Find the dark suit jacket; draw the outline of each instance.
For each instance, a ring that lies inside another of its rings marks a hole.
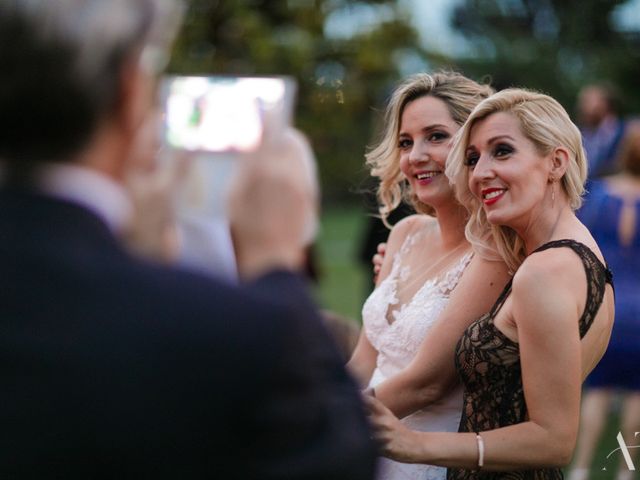
[[[0,204],[0,478],[96,478],[335,479],[366,479],[372,476],[374,454],[356,388],[347,375],[300,278],[285,272],[273,272],[247,287],[229,287],[196,274],[152,265],[128,256],[98,217],[79,206],[30,193],[1,191]]]

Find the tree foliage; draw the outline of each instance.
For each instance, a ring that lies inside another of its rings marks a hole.
[[[498,88],[510,86],[524,86],[541,90],[551,94],[569,108],[573,106],[578,89],[588,83],[606,80],[618,85],[627,98],[626,105],[630,111],[640,111],[640,91],[637,87],[637,80],[640,76],[640,48],[637,31],[620,31],[615,24],[615,11],[629,1],[621,0],[466,0],[455,10],[452,26],[466,37],[470,45],[470,54],[455,61],[461,68],[471,75],[490,74]]]
[[[608,79],[618,85],[625,96],[627,112],[640,112],[640,31],[623,31],[615,25],[616,9],[635,0],[461,0],[453,13],[452,27],[467,40],[468,50],[455,57],[446,51],[424,51],[411,21],[408,1],[388,0],[190,0],[185,25],[178,40],[170,68],[174,73],[284,74],[296,77],[299,86],[296,124],[310,136],[318,158],[325,197],[343,198],[353,191],[367,175],[363,156],[380,119],[375,109],[383,106],[391,89],[400,79],[403,59],[418,59],[417,65],[458,69],[475,80],[490,76],[495,87],[522,86],[550,93],[572,111],[578,89],[586,83]],[[334,26],[347,26],[345,33]]]
[[[296,124],[310,136],[318,158],[325,195],[332,198],[348,195],[365,175],[363,155],[375,123],[372,107],[383,104],[388,89],[400,76],[397,57],[413,50],[420,56],[418,37],[408,18],[396,1],[361,2],[345,0],[191,0],[183,29],[176,46],[170,70],[176,73],[285,74],[295,77],[298,82],[298,101]],[[344,22],[353,31],[349,34],[327,35],[327,25],[332,22]],[[369,25],[359,25],[358,14],[366,10],[377,18]]]

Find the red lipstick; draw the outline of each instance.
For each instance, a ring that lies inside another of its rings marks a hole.
[[[507,190],[502,188],[488,188],[481,190],[481,194],[484,205],[488,206],[492,205],[502,198],[504,194]],[[495,195],[492,195],[491,194],[495,193],[493,192],[499,192]],[[486,198],[488,194],[492,196]]]

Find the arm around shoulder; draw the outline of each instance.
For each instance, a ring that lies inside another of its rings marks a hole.
[[[526,260],[514,279],[507,315],[511,315],[517,326],[517,341],[519,348],[522,380],[527,419],[523,422],[480,432],[484,451],[484,469],[490,471],[504,471],[565,466],[570,460],[574,447],[578,428],[581,376],[580,338],[578,328],[580,309],[576,286],[584,286],[584,274],[577,258],[541,255],[533,261]],[[427,463],[449,467],[471,469],[477,466],[478,456],[475,433],[457,433],[411,432],[399,423],[381,406],[374,406],[375,421],[386,448],[393,458],[401,458],[408,462]],[[582,272],[582,285],[579,276]]]
[[[376,396],[398,416],[405,416],[440,399],[449,392],[458,381],[454,360],[456,345],[467,327],[475,320],[490,310],[510,278],[507,267],[503,262],[489,261],[476,254],[465,270],[457,286],[451,294],[449,302],[423,341],[415,357],[408,367],[399,374],[385,382],[376,389]]]

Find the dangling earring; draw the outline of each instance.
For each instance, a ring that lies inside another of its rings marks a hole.
[[[555,178],[553,178],[551,179],[552,189],[552,209],[555,205],[555,200],[556,186],[556,182]]]

